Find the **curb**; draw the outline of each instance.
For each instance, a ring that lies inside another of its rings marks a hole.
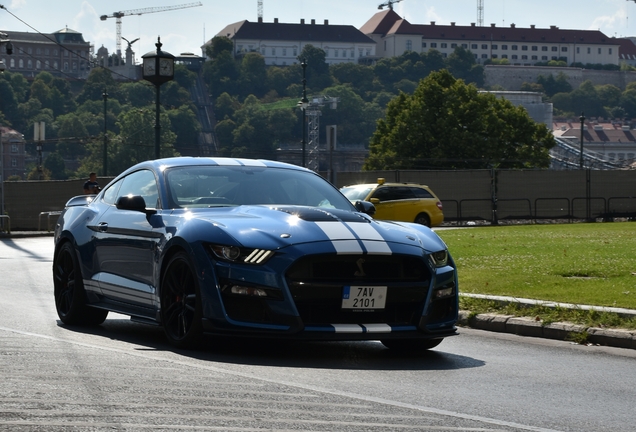
[[[636,349],[636,330],[611,329],[591,327],[563,322],[557,322],[544,325],[542,321],[531,318],[492,314],[480,314],[472,316],[469,311],[460,311],[458,325],[489,331],[514,334],[522,336],[534,337],[566,341],[575,341],[583,339],[589,344],[600,345],[621,348]]]

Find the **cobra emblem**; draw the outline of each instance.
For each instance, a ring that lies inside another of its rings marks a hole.
[[[354,273],[354,276],[361,277],[367,276],[363,268],[363,263],[366,261],[362,258],[361,258],[356,261],[356,262],[358,269],[359,270]]]

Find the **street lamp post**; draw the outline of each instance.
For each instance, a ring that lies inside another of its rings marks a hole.
[[[306,136],[307,132],[306,121],[306,110],[309,106],[309,102],[306,95],[306,72],[307,62],[303,58],[301,65],[303,72],[303,77],[302,81],[303,89],[303,95],[301,101],[298,102],[297,106],[301,109],[303,113],[302,130],[303,134],[302,143],[302,166],[306,168]]]
[[[169,53],[161,51],[161,46],[160,37],[155,45],[157,51],[152,51],[142,56],[143,62],[143,79],[148,81],[155,85],[156,89],[156,104],[155,127],[155,158],[160,159],[160,86],[174,78],[174,56]]]
[[[103,149],[103,176],[107,176],[108,169],[107,162],[107,104],[108,94],[105,88],[102,95],[104,102],[104,126]]]
[[[580,133],[580,169],[583,169],[584,165],[583,153],[584,137],[584,124],[586,119],[583,112],[582,111],[580,118],[579,118],[581,126]]]

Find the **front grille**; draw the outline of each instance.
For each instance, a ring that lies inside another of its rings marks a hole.
[[[421,317],[430,282],[430,274],[423,260],[416,257],[395,256],[330,255],[306,257],[300,260],[286,274],[287,282],[304,325],[387,323],[393,325],[417,325]],[[341,308],[343,287],[353,285],[388,286],[385,309],[371,311],[345,310]]]

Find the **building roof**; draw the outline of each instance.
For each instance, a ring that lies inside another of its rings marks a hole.
[[[598,144],[609,143],[629,143],[636,144],[636,130],[633,130],[627,125],[619,123],[592,123],[586,122],[584,128],[584,142],[590,144],[594,143]],[[581,129],[580,122],[568,121],[555,121],[553,124],[553,132],[556,137],[580,139],[581,133]]]
[[[626,38],[617,38],[616,41],[620,44],[619,51],[619,58],[622,60],[636,60],[636,45],[633,40]]]
[[[9,39],[13,42],[40,43],[77,43],[88,44],[83,38],[82,33],[76,31],[68,28],[64,28],[53,33],[46,34],[46,33],[21,32],[6,30],[0,30],[8,35]]]
[[[383,36],[394,35],[417,35],[429,39],[440,39],[477,41],[481,40],[502,43],[509,42],[526,43],[580,43],[589,44],[620,45],[617,40],[609,37],[597,30],[565,30],[552,25],[549,29],[537,28],[533,25],[528,28],[517,27],[513,24],[508,27],[498,27],[494,24],[487,26],[476,26],[474,22],[469,26],[459,26],[454,23],[447,25],[438,25],[434,22],[427,24],[411,24],[393,11],[389,10],[377,13],[360,28],[364,34],[379,34]]]
[[[278,40],[299,41],[308,42],[312,41],[321,42],[341,42],[375,44],[376,42],[351,25],[331,25],[325,20],[324,24],[316,24],[314,19],[310,24],[306,24],[303,19],[300,24],[280,23],[275,19],[274,23],[258,22],[251,22],[246,20],[231,24],[227,26],[216,35],[219,36],[226,36],[232,39]]]

